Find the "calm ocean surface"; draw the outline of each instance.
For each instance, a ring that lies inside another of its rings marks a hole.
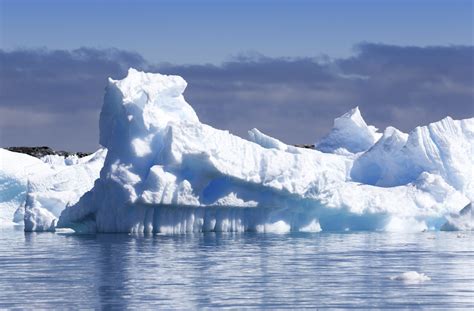
[[[51,308],[162,309],[251,308],[255,309],[302,308],[403,308],[407,309],[430,308],[446,309],[451,308],[474,309],[474,234],[433,232],[413,234],[366,233],[264,234],[204,234],[139,236],[122,234],[81,235],[61,233],[23,233],[21,229],[2,228],[0,232],[0,308]],[[430,281],[411,284],[389,278],[409,270],[421,272],[431,277]]]

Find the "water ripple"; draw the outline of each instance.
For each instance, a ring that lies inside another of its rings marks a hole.
[[[232,308],[242,309],[329,308],[405,308],[409,309],[424,308],[474,308],[474,273],[472,268],[474,261],[473,233],[460,238],[454,233],[392,234],[388,233],[306,234],[207,234],[138,236],[105,234],[85,235],[50,233],[37,234],[2,228],[0,243],[0,308],[91,308],[148,309],[152,308],[171,309],[197,309]],[[424,273],[432,279],[426,282],[409,284],[389,279],[395,275],[412,270]]]

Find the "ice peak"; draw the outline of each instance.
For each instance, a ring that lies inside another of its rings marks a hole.
[[[361,114],[358,106],[357,106],[342,115],[334,120],[334,123],[333,128],[336,129],[346,128],[349,125],[355,126],[364,129],[368,127],[367,123],[366,123]]]
[[[367,125],[361,114],[358,105],[356,107],[347,112],[334,120],[334,124],[331,132],[316,144],[316,149],[326,152],[331,152],[342,148],[352,153],[355,153],[367,150],[381,137],[381,135],[374,126]]]
[[[396,142],[400,142],[404,144],[405,144],[407,140],[409,135],[408,134],[401,131],[394,127],[390,126],[388,126],[384,131],[382,136],[378,142],[376,143],[378,144],[382,143],[386,144],[389,140],[390,142],[391,143]]]
[[[140,100],[144,94],[148,102],[154,102],[158,96],[173,97],[178,97],[182,95],[187,85],[186,81],[182,77],[173,75],[166,75],[155,73],[148,73],[139,71],[133,68],[130,68],[126,77],[121,80],[115,80],[109,77],[109,84],[117,87],[122,93],[124,102],[139,104],[144,102]]]
[[[156,73],[146,73],[130,68],[126,77],[120,81],[109,78],[109,84],[107,88],[101,113],[100,124],[100,144],[109,147],[111,139],[123,140],[123,133],[119,134],[113,127],[124,129],[125,124],[131,140],[134,137],[145,137],[149,134],[164,130],[170,122],[200,122],[194,110],[185,100],[182,94],[187,86],[186,82],[181,76],[167,75]]]
[[[350,119],[351,120],[355,123],[363,125],[367,125],[360,112],[359,106],[356,106],[350,110],[334,120],[334,125],[342,120]]]

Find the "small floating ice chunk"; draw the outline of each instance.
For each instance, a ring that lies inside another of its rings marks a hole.
[[[319,223],[316,219],[313,219],[309,224],[299,229],[300,232],[320,232],[322,231],[321,227]]]
[[[288,233],[291,229],[291,228],[285,221],[281,220],[273,223],[266,223],[264,227],[264,232],[269,233]]]
[[[422,282],[431,280],[431,278],[427,276],[427,275],[423,273],[419,273],[415,271],[409,271],[398,275],[390,277],[391,280],[395,280],[402,281],[406,283],[420,283]]]

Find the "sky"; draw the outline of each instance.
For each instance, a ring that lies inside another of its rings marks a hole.
[[[83,46],[101,48],[112,47],[140,53],[149,61],[179,63],[219,63],[241,52],[258,52],[270,57],[313,57],[323,54],[332,57],[346,57],[351,55],[353,44],[364,41],[398,45],[414,45],[418,46],[456,44],[472,44],[472,2],[455,0],[377,0],[253,1],[175,1],[122,1],[84,0],[80,1],[62,0],[2,0],[2,48],[9,49],[32,47],[44,47],[52,49],[74,49]]]
[[[202,121],[242,136],[253,126],[288,143],[312,143],[329,131],[334,118],[358,104],[366,121],[382,129],[391,124],[407,132],[420,124],[436,121],[448,115],[457,118],[473,117],[473,91],[473,1],[449,0],[401,0],[369,1],[365,0],[301,1],[102,1],[0,0],[0,146],[23,145],[48,145],[59,149],[91,151],[98,147],[98,118],[107,77],[123,78],[129,66],[144,70],[182,75],[189,82],[185,96]]]

